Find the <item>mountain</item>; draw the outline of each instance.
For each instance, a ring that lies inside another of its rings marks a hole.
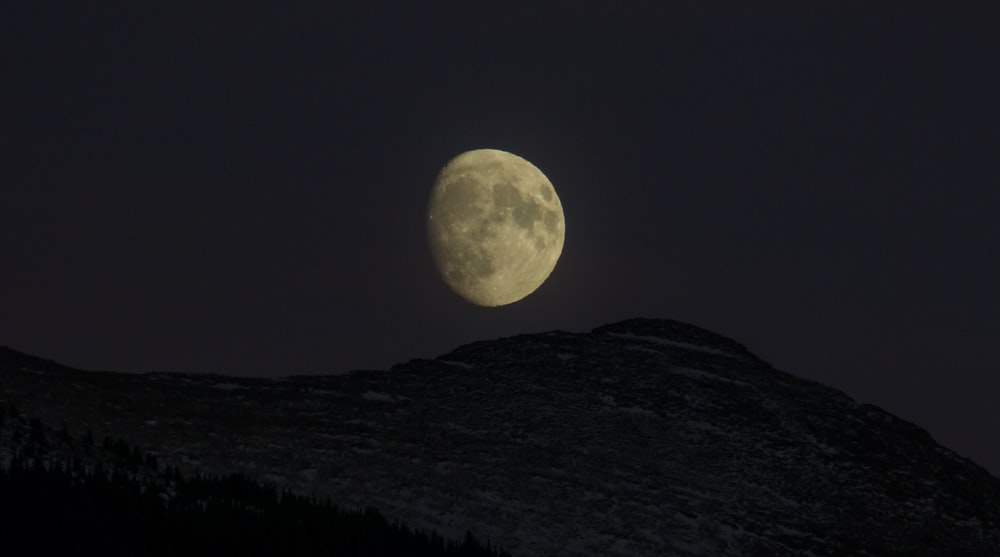
[[[160,463],[220,475],[235,472],[351,507],[377,507],[386,517],[457,538],[468,530],[517,556],[570,555],[901,555],[1000,556],[1000,481],[978,466],[936,443],[924,430],[833,389],[778,371],[736,342],[701,328],[669,320],[633,319],[583,333],[551,332],[472,343],[432,360],[413,360],[383,371],[360,371],[334,376],[269,379],[159,373],[132,374],[71,370],[43,360],[0,354],[0,397],[58,427],[92,428],[96,436],[113,435],[155,450]]]

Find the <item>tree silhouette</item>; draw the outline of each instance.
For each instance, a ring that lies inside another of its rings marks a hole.
[[[71,451],[73,444],[62,435],[51,435],[41,420],[33,419],[28,423],[28,436],[0,436],[0,449],[11,455],[9,466],[0,469],[0,554],[5,556],[65,554],[176,556],[334,555],[352,557],[437,556],[510,557],[507,553],[480,543],[469,531],[461,542],[446,541],[436,532],[415,531],[402,522],[389,523],[374,507],[360,512],[343,510],[328,500],[323,501],[264,485],[236,473],[221,478],[198,474],[185,478],[176,467],[159,468],[156,457],[122,440],[105,437],[101,448],[92,447],[93,457],[84,450],[94,441],[89,429],[76,457],[38,457],[46,443]]]

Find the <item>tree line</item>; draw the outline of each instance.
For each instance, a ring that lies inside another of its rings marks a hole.
[[[343,509],[326,500],[297,495],[234,473],[223,478],[199,474],[186,477],[175,467],[160,467],[156,457],[120,439],[106,438],[98,445],[89,429],[77,440],[65,430],[53,431],[36,418],[26,418],[12,405],[0,406],[0,555],[82,554],[120,556],[300,556],[387,557],[391,556],[510,557],[510,553],[482,543],[469,532],[462,541],[447,540],[435,532],[417,531],[400,522],[390,522],[374,508],[361,511]]]

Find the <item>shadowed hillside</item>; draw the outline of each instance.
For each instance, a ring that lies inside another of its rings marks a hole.
[[[924,430],[833,389],[778,371],[736,342],[700,328],[669,320],[636,319],[597,328],[589,333],[551,332],[473,343],[431,360],[413,360],[386,371],[360,371],[338,376],[249,379],[205,375],[96,373],[25,366],[0,371],[0,396],[55,424],[68,424],[74,436],[87,427],[150,448],[162,464],[218,476],[236,473],[301,494],[315,494],[354,508],[375,507],[387,516],[458,540],[467,530],[518,555],[966,555],[995,555],[1000,542],[1000,482],[978,466],[936,443]]]

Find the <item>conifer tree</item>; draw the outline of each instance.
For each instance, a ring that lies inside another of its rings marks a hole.
[[[44,428],[39,418],[32,418],[29,422],[29,443],[37,445],[39,448],[44,447],[46,442]]]

